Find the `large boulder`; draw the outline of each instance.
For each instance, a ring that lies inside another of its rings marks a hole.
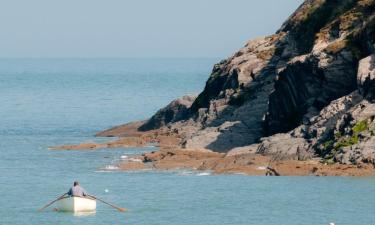
[[[290,134],[277,134],[263,139],[256,152],[256,153],[270,155],[274,155],[278,157],[285,158],[293,158],[303,160],[303,159],[312,158],[312,153],[308,152],[310,145],[306,139],[298,137],[294,137]]]

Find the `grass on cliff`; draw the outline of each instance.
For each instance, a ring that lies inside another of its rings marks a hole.
[[[354,134],[358,135],[360,133],[369,129],[368,119],[361,121],[356,124],[352,129],[354,133]]]
[[[300,53],[302,54],[310,52],[314,44],[316,36],[314,35],[318,34],[321,29],[333,21],[338,17],[353,8],[357,4],[357,0],[329,0],[331,1],[326,1],[318,7],[314,7],[310,8],[309,12],[306,12],[306,16],[291,32],[295,33],[298,37],[298,48]]]
[[[329,45],[325,50],[328,54],[336,54],[340,52],[344,49],[349,49],[356,59],[360,59],[369,54],[367,43],[369,41],[373,43],[375,38],[374,31],[373,17],[375,10],[375,0],[368,0],[354,1],[350,0],[338,1],[332,0],[330,1],[326,0],[324,4],[317,8],[313,8],[310,10],[316,10],[308,17],[306,17],[305,25],[309,24],[314,31],[314,27],[319,27],[319,24],[325,22],[326,23],[317,33],[315,38],[319,40],[326,40],[337,39],[343,33],[348,33],[347,39],[337,40]],[[305,44],[311,44],[311,40],[307,39],[304,39]],[[330,11],[334,5],[339,6]],[[322,16],[321,20],[317,19]],[[372,18],[372,22],[368,20]]]
[[[334,158],[337,153],[343,148],[352,146],[359,143],[360,135],[362,132],[369,131],[369,123],[371,123],[374,119],[374,117],[371,117],[364,120],[358,122],[351,128],[352,134],[353,135],[348,136],[344,136],[343,134],[339,132],[334,134],[334,139],[328,140],[322,144],[322,148],[323,148],[322,152],[321,152],[324,157],[324,161],[325,163],[329,163],[334,162]]]
[[[359,143],[359,134],[363,132],[369,130],[369,119],[365,119],[356,123],[352,128],[352,135],[348,137],[340,138],[339,139],[339,140],[334,146],[334,150],[338,151],[340,149],[344,147],[348,147]],[[344,136],[340,133],[335,136],[337,137],[341,137]]]
[[[368,43],[375,43],[375,20],[373,16],[375,11],[375,0],[363,0],[358,2],[358,3],[354,10],[349,12],[345,15],[346,23],[349,24],[347,29],[352,29],[350,34],[347,38],[347,45],[349,49],[357,60],[361,59],[367,56],[371,53],[368,47]]]

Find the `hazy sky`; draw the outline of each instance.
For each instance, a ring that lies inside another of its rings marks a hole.
[[[256,37],[274,33],[293,11],[301,4],[304,0],[0,0],[0,57],[225,57],[230,55],[248,40]]]

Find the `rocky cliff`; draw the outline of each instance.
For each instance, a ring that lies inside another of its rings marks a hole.
[[[181,146],[190,149],[208,149],[220,152],[254,152],[264,154],[283,154],[300,159],[315,157],[320,157],[329,162],[353,163],[368,162],[375,162],[375,73],[375,0],[306,0],[274,35],[249,41],[246,45],[232,56],[215,65],[203,91],[196,97],[189,96],[175,101],[159,111],[138,129],[142,131],[157,129],[165,129],[182,136]]]

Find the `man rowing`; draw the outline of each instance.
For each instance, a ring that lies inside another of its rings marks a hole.
[[[80,186],[78,181],[74,181],[73,185],[66,194],[67,195],[72,196],[76,196],[81,197],[88,196],[88,195],[85,189]]]
[[[68,192],[63,195],[51,203],[52,204],[54,202],[64,198],[67,195],[71,197],[88,197],[93,198],[92,196],[88,195],[85,189],[80,186],[78,181],[74,181],[73,185],[74,186],[70,188]],[[59,211],[59,209],[58,208],[54,208],[54,211]],[[48,204],[46,207],[49,206]],[[95,206],[96,208],[96,203]]]
[[[88,211],[95,211],[96,207],[96,200],[97,200],[114,208],[121,212],[124,212],[128,209],[118,207],[118,206],[112,204],[105,201],[94,196],[88,195],[85,189],[80,186],[78,181],[74,181],[73,185],[74,186],[69,189],[69,191],[64,194],[46,205],[40,209],[38,210],[40,211],[44,210],[46,208],[56,202],[61,201],[65,201],[58,207],[53,209],[56,211],[71,211],[76,212],[83,211],[87,212]],[[84,198],[80,198],[74,199],[75,198],[64,197],[67,195],[71,197],[86,197],[83,199]]]

